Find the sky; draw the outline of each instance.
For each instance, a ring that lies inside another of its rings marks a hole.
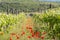
[[[60,0],[40,0],[43,1],[60,1]]]

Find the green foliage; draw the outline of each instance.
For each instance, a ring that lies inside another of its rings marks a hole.
[[[13,14],[6,15],[8,14],[0,14],[0,31],[4,31],[11,25],[13,25],[17,23],[17,19],[16,16],[11,15]]]
[[[60,34],[60,30],[59,29],[60,29],[60,26],[59,25],[60,25],[60,14],[57,13],[56,9],[55,11],[53,10],[50,11],[50,10],[47,12],[42,14],[35,14],[33,15],[34,23],[36,23],[35,26],[38,31],[40,30],[41,31],[42,30],[42,31],[46,31],[49,37],[51,37],[52,39],[56,39],[56,38],[59,39],[60,37],[58,34]],[[38,26],[39,23],[39,26]],[[36,25],[37,25],[37,26]],[[38,28],[38,29],[37,28]],[[39,30],[38,29],[39,29]]]

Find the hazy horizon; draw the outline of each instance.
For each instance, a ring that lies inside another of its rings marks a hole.
[[[58,1],[59,3],[60,0],[38,0],[41,1]]]

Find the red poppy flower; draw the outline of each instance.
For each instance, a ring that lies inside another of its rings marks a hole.
[[[32,36],[28,36],[29,40],[31,37]]]
[[[32,38],[33,37],[36,35],[32,34]]]
[[[25,33],[26,32],[22,32],[21,36],[23,36]]]
[[[29,27],[29,29],[32,29],[32,27]]]
[[[30,33],[34,33],[32,29],[28,31],[30,31]]]
[[[36,36],[40,35],[40,32],[36,32],[35,34]]]
[[[40,33],[41,32],[36,32],[35,35],[36,38],[40,38],[40,35],[39,37]]]
[[[38,38],[38,36],[39,35],[35,34],[35,37]]]
[[[39,35],[40,33],[41,32],[37,32],[35,33]]]

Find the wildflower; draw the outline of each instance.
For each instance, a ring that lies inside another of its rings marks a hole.
[[[31,29],[30,32],[32,34],[35,32]]]
[[[23,36],[25,33],[26,32],[22,32],[21,36]]]
[[[41,32],[36,32],[37,35],[41,34],[39,33]]]
[[[33,37],[36,35],[32,34],[32,38]]]
[[[29,40],[31,37],[32,36],[28,36]]]
[[[36,32],[35,35],[36,38],[41,38],[39,37],[40,33],[40,32]]]
[[[32,27],[29,27],[29,29],[32,29]]]

